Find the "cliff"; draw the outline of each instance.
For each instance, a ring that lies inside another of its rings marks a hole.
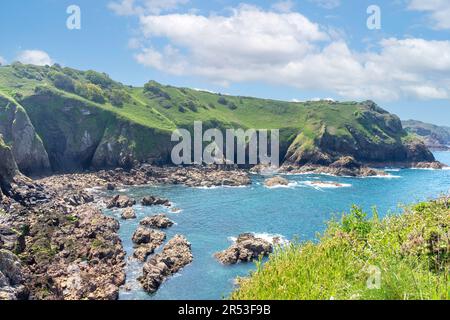
[[[440,150],[450,150],[450,127],[440,126],[435,125],[414,120],[409,120],[407,121],[403,121],[402,124],[406,131],[417,136],[418,138],[422,139],[426,146],[433,149]]]
[[[208,92],[162,85],[150,80],[143,88],[126,86],[109,78],[106,74],[93,71],[81,71],[56,65],[40,67],[16,63],[10,66],[0,67],[0,132],[11,149],[19,169],[30,176],[50,172],[64,172],[117,167],[130,167],[139,162],[170,164],[170,155],[173,144],[170,140],[171,132],[178,127],[192,130],[194,121],[202,121],[204,128],[280,129],[280,162],[295,165],[330,165],[345,157],[352,157],[355,161],[366,164],[434,162],[434,157],[422,142],[404,130],[398,117],[387,112],[372,102],[334,102],[324,101],[297,103],[218,94]]]

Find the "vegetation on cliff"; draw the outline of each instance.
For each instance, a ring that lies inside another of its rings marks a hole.
[[[323,101],[298,103],[226,95],[162,85],[151,80],[142,88],[127,86],[112,80],[107,74],[90,71],[81,71],[56,65],[40,67],[15,63],[9,66],[0,67],[0,92],[9,102],[0,103],[7,106],[12,100],[19,110],[25,110],[37,135],[42,140],[52,171],[61,171],[122,166],[131,166],[135,161],[169,163],[171,147],[170,135],[175,128],[192,129],[194,121],[203,121],[204,128],[212,127],[224,129],[231,128],[280,129],[281,161],[302,165],[307,164],[329,165],[343,156],[350,156],[361,162],[432,162],[434,158],[424,145],[404,131],[398,117],[389,113],[370,101],[364,103]],[[40,172],[39,168],[27,168],[30,173]],[[8,125],[1,117],[0,128]],[[41,163],[46,163],[43,154]]]
[[[391,216],[379,221],[376,212],[370,220],[358,207],[352,208],[350,214],[344,216],[340,222],[331,222],[326,232],[315,242],[309,242],[302,244],[292,244],[287,247],[278,249],[264,266],[259,265],[257,271],[252,274],[250,278],[241,280],[239,288],[232,295],[233,299],[376,299],[450,299],[450,198],[442,198],[435,201],[421,203],[404,209],[404,214],[399,216]]]

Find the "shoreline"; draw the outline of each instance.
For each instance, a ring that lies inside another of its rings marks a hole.
[[[21,200],[2,199],[6,214],[0,216],[0,226],[13,235],[10,241],[10,253],[14,255],[21,266],[17,271],[22,280],[20,288],[11,289],[16,298],[49,299],[118,299],[120,288],[125,282],[126,255],[118,234],[120,223],[102,212],[102,204],[106,199],[101,191],[119,191],[124,188],[136,186],[180,185],[196,188],[237,187],[251,185],[251,170],[198,167],[185,168],[175,167],[157,167],[143,164],[140,168],[128,170],[120,169],[83,173],[53,175],[35,180],[24,178],[13,184],[13,196]],[[71,285],[88,276],[91,281],[78,287]],[[78,241],[81,245],[66,251],[67,242]],[[306,170],[305,174],[317,174],[322,168],[317,166],[314,171]],[[52,219],[57,220],[57,225],[47,225]],[[29,230],[19,233],[11,230]],[[54,287],[49,287],[46,281],[50,281]],[[41,292],[43,284],[47,289]],[[94,231],[95,237],[90,236]],[[44,238],[50,240],[45,243]]]

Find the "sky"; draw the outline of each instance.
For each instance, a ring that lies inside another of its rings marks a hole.
[[[114,79],[130,85],[141,86],[150,79],[161,83],[231,94],[294,101],[325,99],[361,101],[370,99],[404,119],[413,119],[450,126],[450,0],[277,0],[273,1],[179,0],[4,0],[0,5],[0,64],[7,64],[16,61],[41,65],[56,63],[84,70],[91,69],[108,73]],[[73,22],[73,11],[67,12],[67,8],[74,5],[80,9],[80,28],[68,28],[66,21]]]

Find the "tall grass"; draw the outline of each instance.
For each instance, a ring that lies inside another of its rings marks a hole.
[[[326,232],[315,243],[311,242],[301,244],[295,243],[283,248],[278,248],[264,266],[258,265],[258,269],[250,277],[240,281],[240,287],[232,294],[231,299],[275,299],[325,300],[332,299],[368,299],[405,300],[428,299],[449,299],[450,295],[449,277],[450,265],[450,201],[447,197],[435,201],[421,203],[404,209],[404,214],[399,216],[391,216],[379,221],[376,211],[371,219],[359,207],[353,207],[350,213],[344,216],[341,221],[330,222]]]

